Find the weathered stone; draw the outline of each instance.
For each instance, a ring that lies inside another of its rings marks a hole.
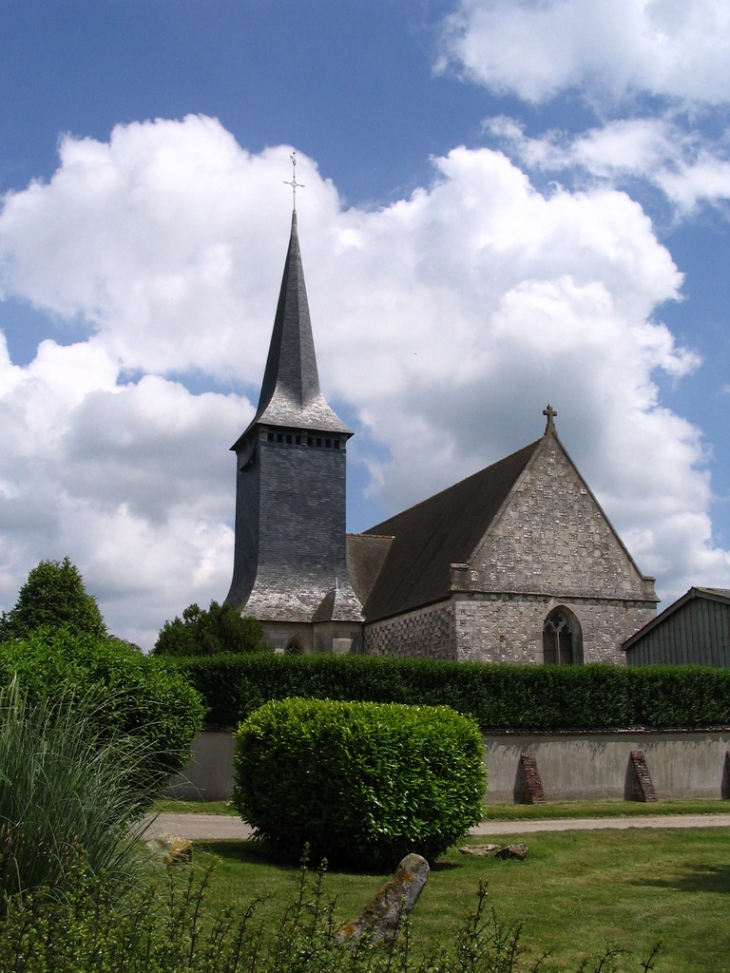
[[[519,843],[506,846],[500,849],[496,853],[496,857],[503,859],[511,859],[524,860],[528,853],[528,847],[524,844]]]
[[[147,847],[162,858],[166,864],[190,864],[193,860],[193,843],[187,839],[172,836],[168,834],[164,834],[147,842]]]
[[[482,845],[464,846],[458,849],[461,854],[482,857],[492,855],[498,850],[500,846],[496,844],[480,844]]]
[[[355,944],[364,934],[373,942],[385,941],[394,935],[402,915],[411,913],[427,880],[430,871],[428,863],[421,855],[409,854],[400,862],[394,875],[379,891],[366,907],[358,919],[346,925],[338,935],[337,942]]]

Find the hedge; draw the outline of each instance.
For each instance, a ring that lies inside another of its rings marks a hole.
[[[638,727],[655,728],[701,728],[730,726],[730,670],[696,666],[663,666],[629,667],[611,665],[557,666],[477,664],[423,659],[404,660],[363,656],[226,656],[168,661],[201,693],[208,708],[206,722],[209,727],[233,727],[268,700],[292,697],[446,706],[473,717],[484,730],[578,730]]]
[[[307,699],[271,701],[252,714],[239,728],[236,737],[234,806],[268,843],[297,860],[307,844],[313,859],[373,868],[392,867],[411,851],[433,860],[482,819],[485,782],[482,738],[476,723],[447,707],[436,707]]]

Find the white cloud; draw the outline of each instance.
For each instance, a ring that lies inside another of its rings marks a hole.
[[[571,180],[578,174],[619,186],[630,180],[640,180],[661,190],[674,208],[679,219],[694,213],[700,204],[723,205],[730,197],[730,154],[725,140],[711,142],[671,117],[618,119],[576,135],[554,130],[537,137],[526,136],[522,125],[512,118],[501,116],[486,120],[484,128],[529,169],[568,174]]]
[[[9,607],[26,572],[42,557],[72,556],[101,602],[112,630],[149,645],[161,624],[191,601],[224,597],[231,577],[234,470],[228,448],[252,417],[252,404],[241,395],[189,391],[201,375],[256,387],[261,380],[285,250],[290,200],[280,184],[289,173],[289,147],[248,154],[213,120],[195,117],[116,128],[108,144],[66,137],[54,179],[9,196],[0,217],[0,286],[4,293],[88,327],[89,339],[64,348],[49,337],[26,368],[13,365],[0,345],[0,564],[0,597]],[[638,203],[607,185],[541,196],[524,172],[499,152],[458,148],[434,162],[434,183],[380,211],[342,210],[335,189],[301,156],[300,234],[323,387],[330,401],[347,403],[362,423],[357,449],[373,474],[373,488],[391,510],[414,501],[540,436],[546,402],[558,408],[558,432],[646,571],[658,570],[662,592],[675,594],[699,581],[730,585],[727,552],[713,548],[709,512],[712,496],[701,432],[662,406],[656,384],[658,372],[678,378],[699,365],[655,316],[662,303],[679,297],[681,276]]]
[[[730,6],[722,0],[512,0],[459,0],[458,8],[443,21],[441,70],[452,64],[468,78],[486,86],[498,94],[513,94],[531,103],[546,102],[565,89],[575,89],[593,101],[619,100],[638,93],[716,105],[730,101],[730,75],[726,69],[730,54]]]

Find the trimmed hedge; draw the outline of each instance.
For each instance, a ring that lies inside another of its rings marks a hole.
[[[606,729],[631,727],[664,728],[730,727],[730,670],[695,666],[663,666],[629,667],[609,665],[590,665],[574,667],[461,663],[422,659],[403,660],[362,656],[221,656],[169,661],[200,692],[208,708],[208,726],[233,727],[268,700],[293,697],[448,706],[475,719],[484,730]]]
[[[476,723],[449,708],[305,699],[289,699],[265,704],[240,725],[236,737],[234,806],[267,842],[296,859],[307,844],[314,858],[369,867],[391,867],[411,851],[433,860],[482,819],[485,779],[482,739]]]

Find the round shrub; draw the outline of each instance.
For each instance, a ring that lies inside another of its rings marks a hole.
[[[236,738],[234,806],[262,838],[287,854],[299,856],[307,842],[314,857],[366,867],[390,867],[411,851],[433,860],[482,818],[486,782],[481,734],[475,722],[449,708],[305,699],[271,701],[256,711],[239,727]]]

